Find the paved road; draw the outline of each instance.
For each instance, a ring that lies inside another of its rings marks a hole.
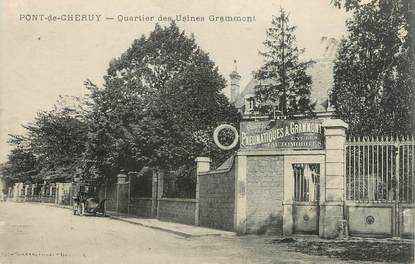
[[[102,217],[81,217],[72,215],[70,210],[38,204],[2,202],[0,206],[0,264],[15,263],[78,263],[132,263],[136,264],[149,263],[195,263],[199,264],[208,263],[323,263],[340,263],[339,261],[324,257],[310,256],[287,251],[282,244],[271,244],[267,238],[255,236],[237,237],[209,237],[185,238],[169,233]]]

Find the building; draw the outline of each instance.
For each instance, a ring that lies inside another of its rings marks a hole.
[[[198,168],[208,168],[198,173],[197,212],[199,225],[208,227],[234,231],[240,234],[269,234],[282,235],[305,234],[316,235],[326,238],[343,238],[349,235],[367,237],[414,237],[414,193],[412,187],[415,142],[413,138],[398,139],[382,138],[346,139],[348,124],[334,117],[328,99],[329,92],[333,84],[332,76],[334,47],[335,41],[331,40],[323,58],[317,60],[310,72],[313,82],[311,96],[318,118],[311,119],[303,118],[270,120],[259,116],[254,109],[257,80],[253,79],[241,91],[239,82],[241,77],[236,70],[231,73],[231,100],[243,116],[239,131],[239,149],[221,166],[214,170],[209,170],[210,159],[206,157],[198,157]]]
[[[314,60],[316,62],[310,68],[308,73],[312,76],[311,102],[315,104],[315,108],[314,110],[317,116],[323,117],[328,116],[332,116],[334,111],[329,102],[329,92],[333,85],[333,69],[335,56],[335,52],[337,48],[337,40],[332,38],[328,39],[323,37],[322,42],[325,44],[323,53],[321,57]],[[241,89],[240,84],[241,77],[237,71],[236,65],[234,71],[229,75],[230,79],[230,102],[235,104],[236,107],[242,115],[246,118],[257,116],[258,113],[254,112],[255,100],[255,88],[259,83],[259,81],[253,78],[246,86]]]

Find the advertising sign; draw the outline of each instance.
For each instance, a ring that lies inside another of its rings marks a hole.
[[[240,128],[240,149],[265,149],[269,150],[280,149],[323,149],[323,135],[321,123],[321,120],[273,120],[269,121],[258,121],[242,122]]]

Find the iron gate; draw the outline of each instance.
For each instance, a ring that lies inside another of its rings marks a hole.
[[[294,191],[293,200],[293,209],[294,231],[296,233],[301,233],[318,234],[319,220],[319,209],[320,187],[320,164],[316,163],[292,163]]]
[[[414,138],[371,138],[353,138],[346,142],[346,151],[345,170],[346,178],[345,185],[346,215],[348,216],[350,232],[357,235],[402,236],[409,236],[413,234],[414,226],[414,180]]]

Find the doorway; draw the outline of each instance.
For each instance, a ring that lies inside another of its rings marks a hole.
[[[293,177],[292,181],[293,185],[293,229],[294,233],[315,234],[319,234],[319,216],[320,186],[320,164],[316,163],[292,163],[291,169]]]

